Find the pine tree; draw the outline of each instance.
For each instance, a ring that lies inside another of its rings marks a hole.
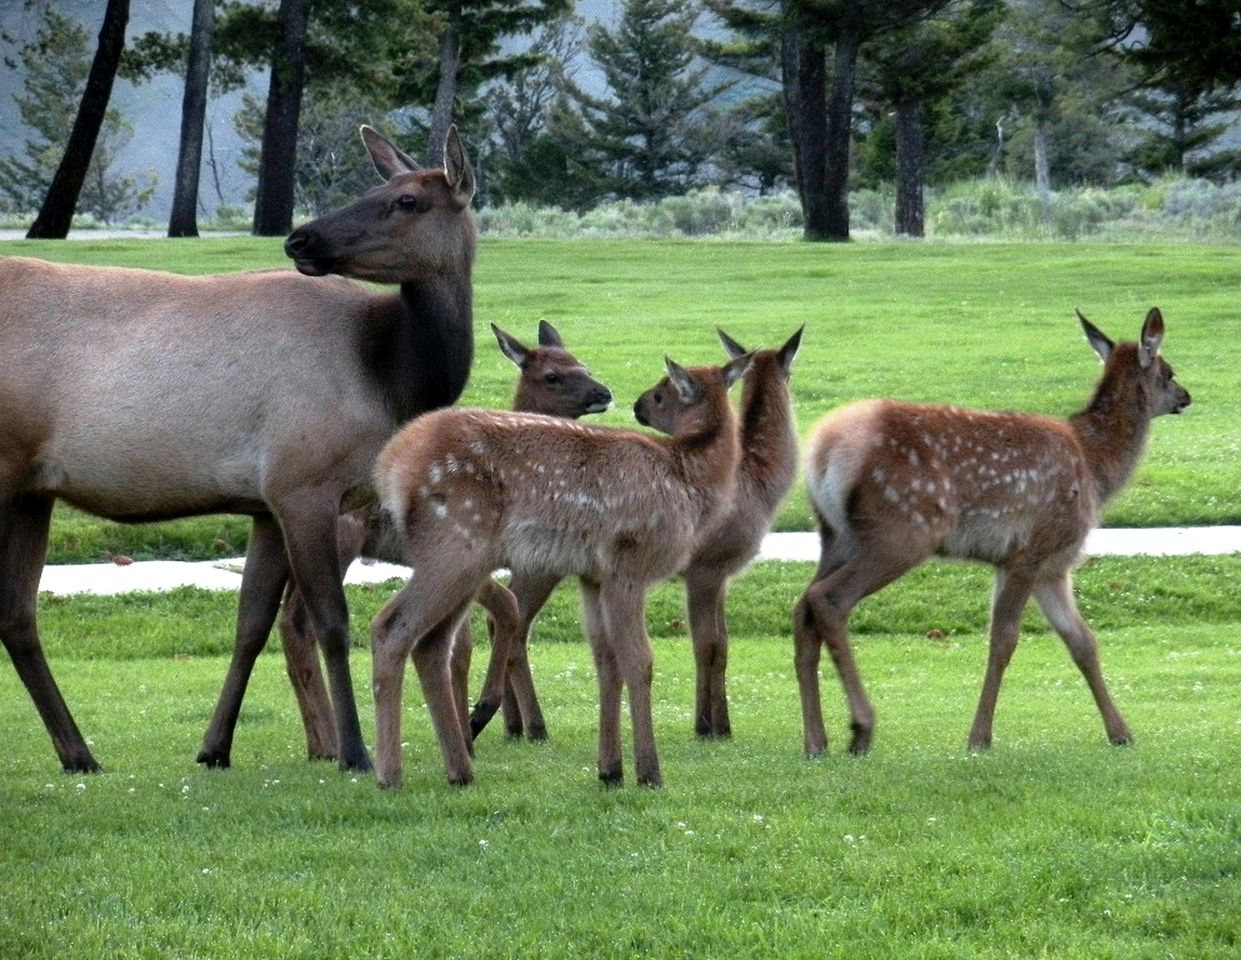
[[[558,105],[552,127],[565,144],[570,162],[594,177],[602,193],[642,200],[683,193],[700,183],[700,172],[709,151],[700,127],[708,106],[722,88],[706,83],[710,65],[696,63],[696,46],[691,34],[700,11],[692,0],[625,0],[619,25],[612,31],[598,24],[591,29],[588,41],[590,55],[604,75],[610,95],[596,98],[574,85],[569,100]]]

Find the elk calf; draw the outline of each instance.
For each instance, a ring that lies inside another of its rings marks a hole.
[[[847,641],[847,618],[857,603],[935,555],[986,561],[997,568],[986,676],[969,739],[971,750],[990,747],[994,710],[1002,676],[1017,643],[1021,614],[1031,594],[1067,647],[1092,692],[1111,742],[1127,745],[1132,736],[1105,687],[1094,636],[1076,610],[1070,572],[1103,504],[1125,485],[1140,460],[1153,416],[1184,411],[1191,399],[1158,352],[1165,330],[1159,310],[1150,310],[1138,342],[1116,345],[1078,313],[1089,344],[1106,364],[1089,405],[1065,422],[1033,414],[973,412],[950,406],[925,406],[886,400],[863,401],[833,411],[815,428],[808,451],[807,485],[821,534],[821,558],[814,578],[794,611],[795,662],[801,696],[806,753],[814,757],[826,748],[817,673],[821,646],[826,643],[848,698],[853,736],[850,750],[857,755],[870,748],[874,715]]]
[[[576,419],[587,414],[602,412],[612,403],[612,395],[566,347],[556,328],[544,320],[538,324],[538,346],[530,348],[493,324],[491,328],[503,353],[521,370],[512,404],[514,410]],[[314,636],[300,591],[291,582],[279,625],[287,668],[303,720],[310,758],[334,758],[336,746],[331,709],[319,665]],[[342,574],[358,556],[400,564],[405,562],[402,542],[389,517],[374,504],[340,517],[336,534]],[[512,595],[498,585],[486,585],[477,599],[487,610],[500,633],[513,636],[513,646],[521,628],[511,607]],[[467,622],[454,645],[453,672],[460,710],[465,710],[471,645]],[[486,691],[480,698],[479,712],[493,714],[500,696]],[[505,665],[499,660],[489,670],[485,690],[490,690],[495,671]]]
[[[594,428],[544,416],[461,409],[437,412],[414,421],[391,441],[377,460],[375,478],[381,501],[403,534],[412,579],[375,619],[372,634],[377,736],[377,780],[385,787],[401,782],[400,703],[405,658],[412,655],[433,721],[450,783],[465,784],[473,778],[466,736],[454,704],[449,669],[450,643],[476,592],[496,568],[508,565],[514,572],[579,577],[587,629],[596,662],[600,692],[599,777],[610,784],[622,781],[619,721],[622,682],[629,692],[638,782],[656,787],[661,781],[651,718],[652,659],[644,621],[646,592],[651,584],[684,568],[699,534],[717,519],[732,495],[739,452],[736,422],[727,399],[727,388],[744,374],[752,358],[748,354],[723,366],[685,369],[667,360],[668,376],[641,396],[634,407],[639,422],[669,435],[657,438],[631,430]]]
[[[741,455],[733,504],[696,546],[688,567],[683,571],[690,628],[696,665],[695,730],[700,737],[725,737],[731,734],[726,692],[727,632],[724,607],[729,581],[752,561],[796,475],[798,447],[788,382],[802,335],[801,328],[778,350],[757,351],[741,385],[740,426]],[[515,576],[510,585],[524,621],[510,655],[504,707],[508,736],[520,736],[524,728],[532,740],[547,736],[526,653],[526,641],[531,623],[557,583],[554,579]],[[720,330],[725,348],[734,359],[748,352]]]

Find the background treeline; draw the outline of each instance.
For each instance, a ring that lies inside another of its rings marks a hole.
[[[1172,230],[1219,239],[1241,231],[1234,180],[1241,151],[1241,13],[1235,0],[630,0],[613,4],[551,0],[374,0],[362,5],[313,0],[185,0],[185,32],[128,35],[121,50],[105,49],[108,34],[125,36],[129,0],[108,0],[98,44],[85,25],[44,0],[26,0],[27,36],[4,36],[6,62],[25,78],[13,95],[29,135],[20,150],[0,158],[0,201],[10,221],[40,211],[31,234],[47,236],[48,206],[106,223],[124,221],[144,209],[158,177],[176,181],[169,233],[192,236],[204,210],[218,223],[273,235],[288,231],[295,212],[317,214],[369,188],[375,176],[356,140],[357,124],[366,118],[433,165],[450,122],[462,127],[475,157],[486,227],[512,233],[770,233],[794,230],[811,239],[847,239],[852,228],[894,233],[1073,237],[1131,229]],[[141,83],[162,72],[184,78],[178,163],[173,170],[121,170],[116,158],[134,127],[100,92],[102,79]],[[232,121],[245,146],[240,165],[253,182],[252,207],[226,206],[206,103],[245,89]],[[58,182],[71,163],[83,166],[75,187]],[[65,147],[93,124],[89,150]]]

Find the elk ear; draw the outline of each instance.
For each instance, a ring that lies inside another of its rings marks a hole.
[[[799,349],[804,328],[804,324],[789,339],[781,348],[778,354],[778,363],[783,376],[787,379],[791,374],[791,368]]]
[[[512,336],[492,323],[491,328],[498,341],[501,351],[515,364],[523,370],[530,357],[530,351]]]
[[[717,327],[717,333],[725,350],[731,358],[736,358],[746,353],[746,349],[721,329]]]
[[[1104,333],[1087,320],[1078,309],[1076,312],[1088,342],[1102,361],[1106,363],[1115,345]]]
[[[737,357],[721,368],[721,370],[726,390],[730,387],[748,372],[754,359],[754,353],[750,352]]]
[[[1146,317],[1142,328],[1139,345],[1139,364],[1142,369],[1148,368],[1158,352],[1164,336],[1164,322],[1160,310],[1156,307],[1152,307]]]
[[[456,126],[452,125],[449,130],[444,149],[444,172],[455,202],[462,207],[468,206],[474,194],[476,186],[474,174],[461,142]]]
[[[564,344],[556,328],[546,320],[540,320],[538,330],[538,341],[540,346],[564,349]]]
[[[385,181],[400,173],[412,172],[422,168],[408,155],[399,149],[389,140],[373,128],[365,124],[360,127],[361,137],[379,174]]]
[[[701,396],[701,386],[689,371],[680,366],[666,356],[665,362],[669,380],[676,391],[682,403],[688,406],[697,402]]]

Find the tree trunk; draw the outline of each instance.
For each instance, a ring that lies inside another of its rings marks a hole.
[[[197,237],[198,230],[196,222],[206,106],[214,26],[214,0],[195,0],[182,108],[180,140],[168,237]]]
[[[100,33],[98,47],[88,76],[84,94],[65,151],[37,217],[27,233],[28,238],[64,239],[67,235],[106,112],[124,44],[124,37],[129,15],[129,0],[108,0]]]
[[[305,40],[308,18],[307,0],[281,0],[278,14],[279,44],[273,59],[258,172],[253,233],[262,236],[276,236],[288,233],[292,226],[297,134],[305,70]]]
[[[1046,122],[1042,117],[1037,117],[1035,123],[1033,139],[1035,177],[1036,190],[1041,197],[1046,198],[1050,192],[1050,184]]]
[[[839,26],[835,44],[832,89],[827,108],[826,170],[825,181],[825,218],[816,238],[833,241],[848,241],[849,234],[848,190],[852,111],[858,49],[860,41],[857,19],[857,2],[849,2]]]
[[[920,100],[906,99],[897,103],[896,144],[897,172],[895,228],[897,233],[915,237],[924,237],[924,192],[925,170],[924,132],[922,122]]]
[[[806,15],[800,11],[790,14],[781,36],[782,89],[793,152],[795,178],[803,213],[804,235],[807,240],[824,239],[823,230],[827,219],[825,205],[825,165],[827,133],[826,92],[826,57],[824,44],[811,28]]]
[[[452,6],[448,23],[440,39],[439,52],[439,75],[427,144],[426,159],[427,167],[438,168],[443,165],[443,150],[453,117],[453,108],[457,93],[457,78],[460,54],[461,4],[457,3]]]

